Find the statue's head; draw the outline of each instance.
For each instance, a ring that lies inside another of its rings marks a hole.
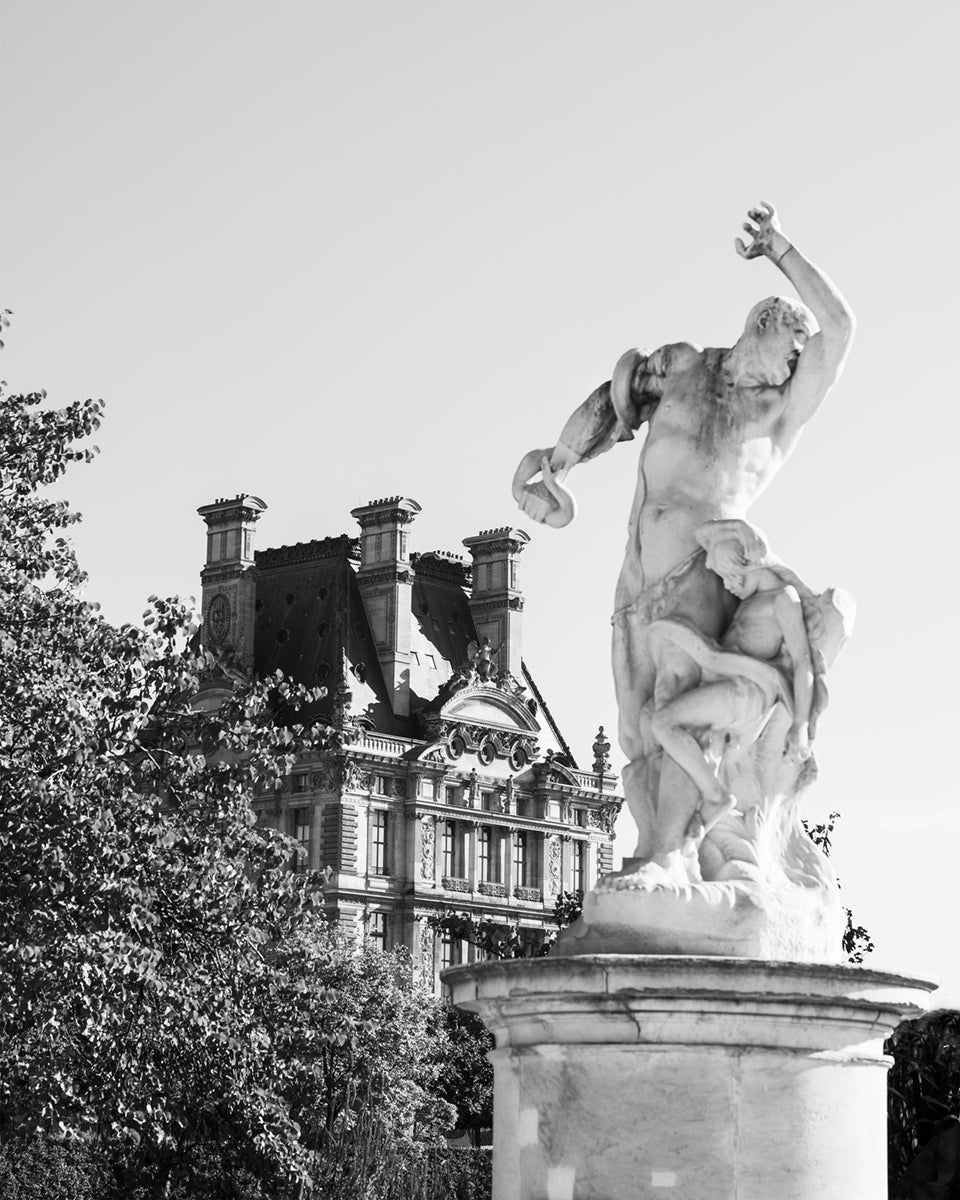
[[[767,567],[768,550],[765,545],[754,553],[748,553],[741,538],[732,533],[731,536],[718,539],[712,542],[707,551],[705,561],[706,566],[720,576],[726,590],[741,600],[749,598],[761,587]]]
[[[771,385],[780,386],[788,381],[794,370],[805,345],[817,328],[813,315],[807,307],[799,301],[784,297],[768,297],[754,306],[748,315],[743,333],[737,344],[738,356],[741,372]]]

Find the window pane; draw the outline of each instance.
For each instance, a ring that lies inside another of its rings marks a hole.
[[[584,858],[585,844],[582,842],[575,842],[572,848],[572,867],[571,890],[576,891],[583,891],[584,869]]]
[[[369,932],[369,937],[372,943],[380,950],[385,951],[389,948],[389,915],[382,912],[376,912],[370,915]]]
[[[380,874],[388,874],[390,870],[388,844],[388,814],[381,810],[374,810],[371,819],[371,841],[370,868],[373,873]]]
[[[516,837],[514,849],[514,869],[515,885],[522,887],[528,886],[527,874],[528,864],[528,857],[527,848],[528,836],[527,832],[521,832]]]
[[[291,823],[292,827],[292,834],[297,843],[294,866],[295,872],[302,872],[309,869],[310,851],[310,810],[306,808],[297,808],[292,811]]]

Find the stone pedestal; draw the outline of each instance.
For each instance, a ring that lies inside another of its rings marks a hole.
[[[886,1069],[882,1043],[903,1017],[917,1015],[934,983],[860,968],[711,957],[600,954],[574,957],[512,960],[454,967],[442,973],[457,1005],[478,1013],[494,1034],[494,1200],[636,1200],[646,1197],[680,1200],[886,1200]]]

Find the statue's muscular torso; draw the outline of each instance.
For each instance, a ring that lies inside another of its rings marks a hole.
[[[651,414],[646,439],[640,455],[638,485],[630,521],[627,554],[618,589],[616,607],[621,609],[700,548],[694,532],[704,522],[721,518],[742,518],[751,502],[763,490],[785,457],[773,436],[784,407],[783,389],[735,387],[723,367],[728,351],[720,349],[699,350],[691,345],[664,379],[660,400]]]

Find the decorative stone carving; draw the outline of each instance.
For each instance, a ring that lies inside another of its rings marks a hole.
[[[622,802],[618,800],[605,802],[599,811],[600,826],[607,834],[612,834],[621,809]]]
[[[209,606],[207,616],[207,633],[209,642],[214,645],[220,645],[226,638],[229,631],[231,619],[231,608],[229,598],[223,593],[219,591],[212,599]]]
[[[441,884],[444,889],[449,891],[464,892],[469,892],[470,889],[468,880],[454,877],[443,876],[441,879]]]
[[[494,897],[507,897],[508,893],[506,886],[499,883],[487,881],[482,881],[478,886],[478,890],[481,894]]]
[[[372,780],[371,773],[362,769],[355,763],[347,760],[342,772],[343,788],[349,791],[369,791]]]
[[[432,983],[434,972],[434,955],[435,935],[424,917],[419,917],[419,963],[422,979]]]
[[[471,807],[475,807],[479,801],[479,777],[476,769],[472,769],[469,776],[468,791],[468,800]]]
[[[561,889],[562,851],[560,840],[555,835],[548,839],[547,845],[548,855],[548,876],[547,880],[548,894],[555,896],[559,894]]]
[[[833,284],[784,237],[773,208],[765,204],[749,211],[750,244],[736,243],[741,257],[768,257],[796,288],[804,303],[773,296],[755,306],[733,348],[703,350],[687,342],[623,355],[605,383],[572,415],[554,447],[526,454],[514,478],[513,494],[528,517],[556,527],[567,525],[575,506],[563,482],[571,468],[629,439],[645,423],[637,496],[630,520],[627,555],[615,597],[613,662],[620,714],[621,744],[629,762],[623,775],[625,797],[640,832],[635,855],[587,897],[582,920],[560,937],[560,953],[621,952],[714,953],[813,961],[840,957],[843,914],[831,868],[805,835],[797,811],[801,794],[816,772],[808,751],[825,698],[824,675],[852,624],[852,602],[838,591],[816,595],[772,557],[761,535],[744,521],[748,508],[791,453],[804,426],[838,378],[853,332],[853,315]]]
[[[435,820],[431,815],[421,819],[421,877],[425,880],[433,880],[434,876],[435,830]]]
[[[494,680],[498,674],[495,658],[496,651],[492,648],[489,637],[484,636],[472,655],[472,662],[474,671],[481,682],[488,682]],[[468,656],[470,652],[468,647]]]
[[[541,889],[532,887],[524,887],[519,885],[514,887],[514,895],[518,900],[539,902],[542,901],[542,893]]]
[[[315,790],[339,790],[339,776],[332,764],[322,764],[312,772],[312,785]]]
[[[610,762],[609,753],[611,744],[604,734],[604,727],[600,725],[598,731],[597,737],[592,746],[594,754],[593,771],[601,775],[610,773]]]

